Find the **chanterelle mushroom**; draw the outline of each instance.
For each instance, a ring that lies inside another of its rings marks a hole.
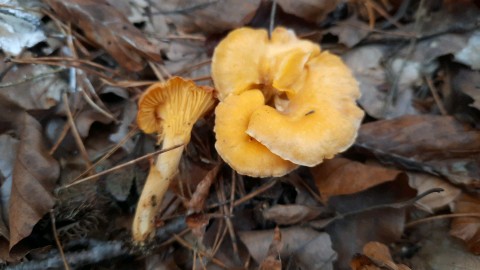
[[[199,118],[214,105],[213,89],[209,87],[197,87],[193,81],[188,81],[178,77],[174,77],[165,83],[155,83],[144,92],[139,101],[138,108],[137,123],[140,129],[147,133],[158,133],[158,143],[163,142],[162,149],[166,149],[179,145],[183,146],[164,153],[158,157],[154,167],[152,167],[140,197],[135,214],[132,230],[133,239],[137,242],[143,242],[154,232],[154,223],[156,215],[165,193],[171,181],[175,176],[184,147],[190,140],[192,127]]]
[[[280,176],[294,169],[296,165],[314,166],[342,151],[346,150],[353,142],[364,114],[355,104],[360,95],[358,84],[347,67],[338,56],[320,50],[319,46],[309,41],[298,39],[293,32],[282,28],[275,29],[269,39],[266,31],[242,28],[231,32],[216,48],[212,60],[212,75],[221,103],[217,106],[215,127],[217,151],[224,160],[239,173],[254,176]],[[265,161],[272,157],[276,160],[275,164],[282,164],[280,168],[265,169],[259,174],[251,173],[254,166],[272,167],[271,163]],[[242,150],[245,156],[239,157]],[[230,117],[230,121],[225,120]]]

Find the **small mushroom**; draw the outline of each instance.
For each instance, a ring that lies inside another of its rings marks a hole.
[[[325,51],[321,51],[319,46],[310,41],[298,39],[293,32],[283,28],[276,28],[269,39],[266,31],[242,28],[233,31],[216,47],[212,60],[212,75],[220,101],[215,112],[216,149],[222,158],[240,174],[263,177],[284,175],[299,165],[314,166],[342,151],[346,150],[354,141],[364,113],[355,103],[360,95],[358,84],[347,67],[339,57]]]
[[[140,98],[138,105],[137,123],[140,129],[147,133],[158,133],[158,143],[162,142],[162,149],[171,148],[178,145],[182,146],[159,155],[154,166],[151,168],[137,206],[132,229],[133,238],[135,242],[143,242],[151,236],[154,229],[155,217],[162,202],[163,197],[177,171],[180,159],[185,146],[190,140],[192,127],[203,114],[214,106],[214,93],[212,87],[197,87],[193,81],[188,81],[178,77],[174,77],[164,83],[156,83],[149,87]]]

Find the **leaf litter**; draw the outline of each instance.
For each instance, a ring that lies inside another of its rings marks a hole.
[[[477,269],[479,264],[479,205],[478,192],[480,167],[478,31],[476,25],[480,13],[477,1],[357,1],[210,1],[63,1],[50,0],[21,7],[23,1],[9,1],[1,6],[2,16],[8,16],[9,36],[16,42],[0,43],[4,60],[0,65],[0,177],[1,189],[0,258],[8,269],[43,269],[47,267],[100,267],[104,269],[158,267],[176,269]],[[284,177],[263,180],[239,175],[221,161],[216,153],[213,129],[214,117],[209,115],[195,125],[191,141],[181,163],[177,179],[156,217],[157,234],[144,247],[133,246],[130,237],[131,219],[146,176],[156,139],[136,131],[136,102],[147,84],[176,75],[192,78],[201,84],[212,85],[210,74],[211,54],[217,43],[231,30],[244,26],[269,28],[270,24],[292,28],[303,37],[320,43],[321,48],[341,55],[358,80],[362,95],[359,103],[367,113],[353,148],[313,168],[300,168]],[[60,239],[66,260],[58,252],[55,236]],[[52,232],[50,210],[55,216],[56,233]],[[12,20],[15,11],[22,16]]]

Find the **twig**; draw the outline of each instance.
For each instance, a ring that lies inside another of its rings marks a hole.
[[[73,135],[81,154],[83,158],[86,162],[88,166],[92,166],[87,152],[82,140],[76,127],[72,113],[70,109],[69,102],[66,92],[62,94],[63,101],[66,111],[69,123],[70,123],[72,134]]]
[[[98,177],[120,169],[134,164],[140,161],[151,157],[155,155],[170,151],[179,147],[184,146],[182,145],[176,145],[174,146],[166,149],[160,150],[154,152],[138,158],[106,170],[99,173],[79,180],[64,186],[58,188],[57,190],[62,190],[81,183]]]
[[[65,253],[66,260],[73,268],[80,268],[81,266],[90,265],[104,261],[114,259],[121,256],[132,255],[132,256],[141,254],[143,250],[136,248],[130,248],[130,242],[116,240],[114,241],[102,241],[92,240],[90,246],[83,251],[75,252],[69,252]],[[34,260],[7,267],[4,269],[11,270],[38,270],[60,268],[64,264],[60,254],[55,251],[49,255],[46,259],[38,260]],[[155,241],[159,242],[163,242],[170,238],[172,234],[177,234],[186,229],[185,219],[182,217],[171,221],[163,227],[158,229],[155,235]]]
[[[225,269],[227,269],[227,266],[221,261],[209,255],[205,252],[197,248],[194,248],[192,245],[182,238],[176,235],[174,235],[174,236],[178,243],[179,243],[183,246],[191,250],[195,251],[202,256],[206,257],[214,263],[219,266]]]
[[[271,35],[274,29],[275,24],[275,20],[277,4],[276,0],[273,0],[272,3],[271,11],[270,15],[270,19],[268,33],[270,39],[271,37]]]
[[[53,209],[50,210],[50,215],[52,226],[52,230],[56,244],[63,262],[64,266],[64,267],[66,270],[70,270],[70,268],[66,259],[65,256],[62,245],[59,239],[55,223],[55,216],[53,212]]]
[[[453,214],[448,214],[438,215],[413,221],[406,224],[405,227],[405,228],[409,228],[417,225],[423,223],[429,222],[435,220],[451,218],[462,217],[473,217],[480,218],[480,213],[451,213]]]
[[[442,115],[448,115],[448,113],[445,108],[438,94],[438,92],[431,79],[425,76],[425,79],[435,101]]]
[[[233,205],[235,207],[245,202],[262,193],[273,187],[277,182],[277,178],[272,178],[270,181],[264,184],[258,188],[254,191],[239,199],[234,202]]]
[[[111,149],[103,156],[83,172],[71,182],[75,182],[82,177],[87,174],[92,170],[99,164],[108,158],[118,149],[122,146],[137,132],[137,128],[134,128],[117,144]]]
[[[4,88],[14,86],[21,84],[38,79],[44,77],[48,76],[61,72],[65,70],[65,68],[58,68],[50,71],[49,71],[39,74],[29,77],[22,79],[22,80],[0,84],[0,88]]]

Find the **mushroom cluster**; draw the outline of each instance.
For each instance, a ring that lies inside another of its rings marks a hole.
[[[240,28],[229,33],[215,49],[212,61],[212,76],[220,103],[215,110],[216,119],[215,124],[216,142],[215,146],[220,156],[234,169],[241,174],[256,177],[282,176],[295,169],[299,165],[314,166],[351,146],[355,139],[364,114],[362,110],[356,106],[356,100],[360,95],[358,84],[347,67],[340,58],[326,51],[321,51],[319,46],[309,41],[300,39],[291,31],[284,28],[276,28],[269,39],[267,31],[248,28]]]
[[[146,133],[157,133],[158,143],[162,143],[162,149],[174,149],[161,154],[151,168],[137,206],[132,229],[133,238],[135,242],[142,243],[150,237],[154,231],[155,219],[164,195],[177,172],[179,163],[184,147],[190,141],[191,133],[193,126],[202,115],[214,106],[215,101],[213,88],[204,86],[196,86],[194,82],[176,76],[164,83],[157,83],[152,85],[144,92],[139,100],[138,106],[137,123],[140,129]]]

